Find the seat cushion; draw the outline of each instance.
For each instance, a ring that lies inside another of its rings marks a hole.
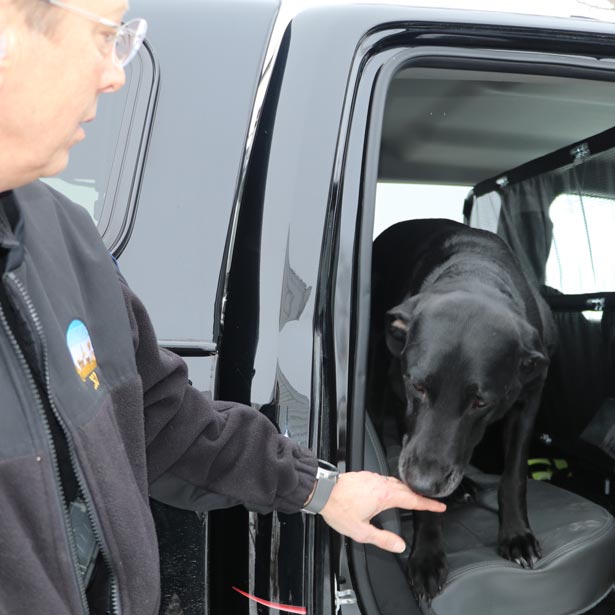
[[[433,600],[430,611],[436,615],[569,615],[584,612],[602,599],[611,589],[615,580],[615,523],[613,517],[601,507],[579,496],[546,483],[535,481],[528,482],[528,511],[530,523],[542,546],[543,556],[532,570],[527,570],[498,556],[496,550],[498,528],[497,477],[476,473],[472,478],[479,484],[476,502],[453,504],[445,515],[444,535],[449,562],[449,576],[443,592]],[[405,522],[402,528],[411,545],[411,523]]]
[[[432,602],[431,609],[421,603],[421,610],[432,615],[574,615],[586,612],[608,594],[615,582],[615,520],[606,510],[583,497],[541,481],[528,480],[528,513],[531,526],[541,543],[543,555],[532,571],[499,557],[496,551],[498,530],[498,509],[497,492],[499,478],[470,468],[466,474],[477,484],[475,500],[452,502],[443,517],[445,546],[449,562],[449,577],[442,592]],[[409,549],[399,557],[371,546],[365,548],[367,568],[376,601],[382,615],[408,615],[418,610],[409,588],[404,571]],[[385,455],[370,419],[366,423],[365,454],[365,469],[387,474],[390,467],[396,468],[394,454]],[[403,535],[408,545],[412,545],[412,522],[409,513],[402,520],[398,512],[389,511],[375,518],[376,524]],[[398,451],[399,447],[391,446],[388,451]]]

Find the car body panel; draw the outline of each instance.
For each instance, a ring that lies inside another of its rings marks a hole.
[[[364,379],[365,335],[357,335],[356,326],[366,315],[356,307],[370,290],[362,284],[370,261],[356,259],[372,213],[362,205],[374,197],[364,185],[364,162],[374,84],[383,66],[408,49],[484,48],[612,56],[612,25],[597,21],[423,7],[391,2],[280,2],[269,0],[225,0],[169,3],[162,0],[132,0],[131,15],[143,14],[150,22],[149,40],[160,72],[160,83],[132,232],[119,256],[119,267],[150,312],[162,344],[188,356],[193,382],[214,396],[251,404],[265,413],[283,432],[344,469],[350,461],[348,448],[362,436],[361,426],[351,416],[353,407],[363,407],[358,389]],[[275,602],[307,607],[307,612],[328,615],[336,612],[336,586],[351,591],[341,613],[353,613],[351,579],[340,562],[345,556],[342,542],[326,529],[322,520],[300,515],[258,515],[236,508],[197,518],[193,513],[158,513],[166,540],[185,531],[200,543],[198,553],[176,564],[185,577],[207,579],[195,586],[190,612],[263,613],[232,586]],[[364,595],[361,612],[377,613]],[[359,564],[360,552],[354,552],[353,566]],[[360,468],[360,454],[350,464]]]

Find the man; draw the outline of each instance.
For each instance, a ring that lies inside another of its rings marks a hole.
[[[72,146],[86,136],[81,125],[95,119],[98,95],[117,91],[124,84],[124,67],[135,54],[147,29],[143,19],[119,26],[127,7],[123,0],[0,0],[0,383],[0,511],[0,612],[38,614],[124,613],[154,615],[160,603],[156,537],[148,504],[149,486],[162,480],[178,492],[213,492],[257,509],[319,512],[331,527],[354,539],[400,553],[405,546],[400,537],[374,528],[368,521],[380,511],[393,507],[442,511],[444,506],[416,495],[396,480],[365,472],[342,474],[336,482],[317,470],[318,462],[310,451],[281,436],[265,417],[247,406],[209,401],[189,385],[185,365],[176,355],[159,349],[147,312],[118,273],[86,212],[36,180],[64,169]]]

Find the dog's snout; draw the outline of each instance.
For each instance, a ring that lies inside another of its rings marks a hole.
[[[428,497],[443,497],[450,495],[460,481],[463,474],[459,468],[442,464],[439,460],[431,459],[419,459],[413,455],[401,455],[399,465],[400,478],[414,491]]]

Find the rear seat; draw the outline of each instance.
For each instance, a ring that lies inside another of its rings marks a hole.
[[[537,430],[545,435],[544,440],[551,440],[560,450],[608,477],[615,476],[615,442],[609,438],[609,428],[614,432],[610,435],[615,439],[615,293],[599,293],[572,295],[555,294],[547,290],[544,295],[553,312],[559,335],[557,351],[552,360],[544,392],[541,412],[538,419]]]

